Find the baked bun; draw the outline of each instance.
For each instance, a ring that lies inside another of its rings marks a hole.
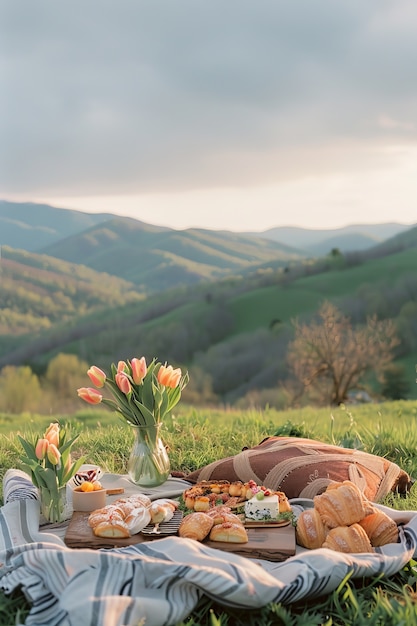
[[[331,529],[322,545],[323,548],[328,548],[338,552],[349,553],[361,553],[374,552],[368,536],[360,524],[355,523],[349,526],[341,526]]]
[[[203,512],[195,512],[184,517],[179,527],[178,531],[179,537],[194,539],[198,541],[204,540],[210,532],[213,526],[213,520]]]
[[[320,548],[325,540],[328,530],[323,523],[319,513],[315,508],[304,510],[298,517],[296,529],[296,538],[298,544],[306,548],[311,549]]]
[[[219,524],[226,522],[241,523],[241,519],[236,515],[228,511],[227,507],[220,507],[220,509],[212,509],[206,513],[213,521],[214,525]],[[222,508],[226,509],[227,510],[222,510]]]
[[[339,526],[348,526],[358,522],[373,511],[373,507],[369,503],[364,497],[357,486],[348,480],[341,483],[330,484],[324,493],[314,497],[314,507],[318,512],[324,524],[330,528],[335,528]]]
[[[394,543],[398,542],[399,534],[397,523],[384,512],[375,508],[373,513],[363,518],[359,523],[368,535],[372,546],[377,547],[382,546],[388,543]]]
[[[209,539],[213,541],[221,542],[236,543],[244,543],[248,542],[248,537],[247,532],[242,523],[227,522],[223,522],[225,523],[214,525],[210,532]]]
[[[103,521],[93,528],[93,531],[96,536],[114,538],[126,538],[130,536],[130,532],[127,524],[123,521]]]

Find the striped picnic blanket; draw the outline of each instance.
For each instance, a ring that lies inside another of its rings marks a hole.
[[[400,523],[400,542],[376,549],[375,553],[355,555],[338,553],[323,549],[301,552],[283,562],[271,562],[251,559],[213,549],[195,541],[176,537],[168,537],[152,542],[117,549],[97,550],[68,548],[57,534],[39,529],[39,504],[36,493],[27,477],[16,470],[9,470],[4,477],[4,505],[0,510],[0,587],[7,594],[20,587],[33,607],[25,623],[29,626],[136,626],[141,622],[149,626],[173,625],[187,618],[204,594],[225,606],[253,610],[272,602],[288,604],[304,599],[320,597],[334,590],[347,575],[360,578],[384,574],[389,576],[400,570],[417,552],[417,511],[398,512],[382,507]],[[299,502],[293,501],[294,509],[301,508]]]

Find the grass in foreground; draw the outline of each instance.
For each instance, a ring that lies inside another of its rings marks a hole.
[[[182,414],[167,421],[163,437],[170,450],[172,470],[188,472],[217,459],[238,453],[246,446],[253,446],[269,435],[304,436],[348,447],[353,447],[389,458],[417,478],[417,401],[402,401],[375,405],[358,406],[352,409],[304,409],[281,412],[273,411],[235,411],[182,409]],[[294,626],[333,625],[369,626],[417,626],[417,563],[413,562],[390,579],[354,580],[347,579],[328,597],[289,606],[274,604],[252,612],[227,609],[204,597],[189,618],[176,626]],[[75,432],[82,432],[77,442],[76,454],[86,454],[88,462],[97,463],[110,472],[124,473],[133,437],[128,427],[111,413],[89,410],[70,416],[0,416],[0,480],[8,468],[17,466],[20,450],[16,432],[26,435],[40,432],[53,418],[63,421]],[[0,592],[0,626],[13,626],[17,623],[23,623],[29,607],[23,595],[18,592],[9,598]],[[417,486],[405,498],[393,493],[383,502],[392,508],[417,510]]]

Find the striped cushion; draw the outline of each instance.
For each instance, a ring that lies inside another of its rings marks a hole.
[[[284,491],[288,498],[302,497],[311,498],[324,491],[330,482],[348,480],[354,482],[369,500],[377,502],[384,498],[390,491],[397,490],[402,493],[406,492],[410,484],[410,476],[397,465],[384,458],[357,450],[344,448],[304,438],[284,437],[269,437],[253,448],[247,449],[236,455],[216,461],[186,476],[187,481],[198,482],[202,480],[221,479],[232,481],[239,480],[246,482],[251,479],[272,489]]]

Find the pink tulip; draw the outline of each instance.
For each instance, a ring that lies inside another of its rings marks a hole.
[[[167,366],[161,365],[158,371],[157,380],[164,386],[173,388],[177,387],[180,381],[182,373],[180,367],[174,370],[171,365]]]
[[[101,403],[103,396],[96,389],[92,388],[79,388],[77,391],[78,396],[85,401],[90,404],[97,404]]]
[[[141,384],[147,372],[147,367],[145,357],[141,357],[140,359],[134,358],[131,361],[132,377],[135,384]]]
[[[132,392],[131,384],[126,374],[122,372],[120,372],[115,375],[115,381],[118,387],[124,394],[128,395]]]
[[[118,362],[117,371],[119,373],[128,373],[129,371],[129,369],[125,361],[120,361]]]
[[[47,452],[47,457],[49,461],[52,465],[58,465],[59,462],[61,457],[61,454],[58,449],[54,444],[49,444]]]
[[[59,447],[59,424],[55,423],[51,423],[45,432],[44,437],[48,442],[49,444],[53,444],[58,447]]]
[[[98,388],[102,388],[104,385],[106,381],[106,373],[96,366],[93,366],[88,369],[87,373],[92,383]]]
[[[49,446],[49,442],[48,440],[44,438],[40,438],[37,442],[35,450],[36,457],[40,460],[42,460],[46,457],[48,448]]]

